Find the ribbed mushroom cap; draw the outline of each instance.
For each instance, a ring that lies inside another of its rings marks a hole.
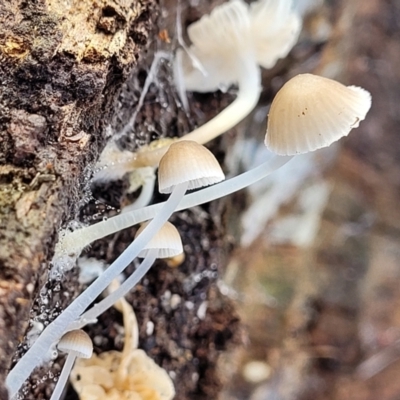
[[[183,253],[183,248],[181,239],[180,235],[178,231],[174,225],[167,221],[163,226],[144,248],[139,254],[138,256],[144,258],[148,255],[149,251],[154,249],[158,251],[157,258],[164,258],[173,257]],[[149,223],[147,222],[142,224],[136,233],[135,238],[140,234]]]
[[[240,0],[232,0],[217,7],[208,15],[204,15],[201,19],[191,24],[188,28],[188,35],[193,45],[203,53],[218,56],[222,53],[230,55],[232,51],[236,53],[248,44],[250,36],[250,22],[247,4]]]
[[[175,186],[185,182],[189,183],[188,189],[194,189],[214,184],[219,182],[225,179],[224,174],[218,162],[210,151],[203,146],[193,141],[184,141],[183,140],[175,143],[170,146],[167,152],[160,161],[158,173],[159,185],[159,193],[171,193]]]
[[[250,6],[242,0],[232,0],[215,7],[209,15],[205,15],[188,27],[188,35],[192,43],[190,47],[191,58],[186,52],[178,52],[174,66],[175,80],[183,79],[186,90],[202,92],[214,91],[218,89],[224,90],[231,85],[237,83],[241,70],[240,65],[242,60],[254,58],[254,62],[266,68],[272,68],[279,58],[285,57],[297,41],[301,28],[301,18],[293,9],[291,0],[260,0],[253,2]],[[196,62],[201,64],[202,68],[195,66]],[[194,63],[192,58],[197,59]]]
[[[93,345],[91,340],[88,334],[82,330],[72,330],[63,335],[59,342],[57,346],[59,350],[68,353],[74,352],[77,357],[82,358],[91,358],[93,351]]]
[[[175,79],[180,79],[176,64],[181,63],[180,67],[183,74],[184,85],[187,90],[202,92],[208,92],[226,88],[237,82],[240,71],[240,65],[243,57],[248,57],[253,51],[251,40],[251,34],[249,12],[249,6],[241,0],[227,1],[214,9],[209,15],[205,15],[199,20],[191,24],[188,28],[188,35],[192,43],[190,50],[191,55],[201,64],[201,68],[195,65],[192,58],[185,52],[178,51],[175,66]]]
[[[250,8],[251,31],[253,44],[258,64],[265,68],[271,68],[275,65],[279,58],[285,57],[293,47],[297,41],[301,28],[301,18],[292,8],[292,0],[261,0],[251,3]]]
[[[301,74],[291,79],[282,87],[273,100],[269,114],[267,131],[265,141],[266,146],[272,151],[280,155],[292,155],[310,152],[320,148],[326,147],[346,135],[364,119],[371,105],[371,94],[364,89],[353,86],[345,86],[333,80],[310,74]]]

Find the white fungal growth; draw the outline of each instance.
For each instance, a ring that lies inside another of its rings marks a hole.
[[[138,331],[138,324],[132,307],[122,298],[114,306],[123,313],[125,332],[125,340],[123,352],[111,351],[94,356],[89,360],[78,360],[71,374],[71,381],[81,400],[101,400],[106,398],[119,399],[133,399],[152,400],[156,399],[163,400],[172,400],[175,394],[174,385],[167,372],[155,363],[143,350],[137,349],[139,336]]]

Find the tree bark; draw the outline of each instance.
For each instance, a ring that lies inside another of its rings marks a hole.
[[[14,361],[26,351],[26,333],[30,319],[46,324],[55,318],[81,289],[75,270],[58,281],[49,281],[47,274],[59,230],[69,221],[78,219],[81,206],[85,203],[90,173],[111,128],[126,122],[137,98],[143,84],[138,61],[157,34],[156,25],[159,7],[155,0],[39,0],[33,1],[11,0],[0,3],[0,73],[2,85],[0,98],[0,399],[7,399],[4,381],[19,343],[18,351]],[[218,273],[225,260],[224,226],[219,217],[220,209],[216,206],[174,217],[184,236],[188,259],[180,269],[172,270],[161,264],[149,275],[148,282],[128,298],[134,304],[141,327],[141,345],[161,364],[176,375],[177,399],[198,398],[215,398],[221,386],[216,370],[219,353],[235,340],[238,324],[234,308],[219,292],[216,285]],[[180,109],[172,88],[170,69],[163,73],[164,89],[154,88],[148,93],[155,96],[138,117],[134,145],[152,140],[155,134],[174,136],[194,126],[194,120],[207,119],[222,104],[216,97],[202,97],[196,104],[209,101],[200,117],[188,119]],[[56,360],[49,373],[47,366],[35,373],[23,391],[24,398],[47,399],[52,391],[55,382],[46,379],[62,367]],[[133,238],[134,229],[113,239],[100,241],[88,253],[111,262]],[[119,318],[112,311],[89,331],[102,336],[103,340],[97,347],[98,352],[121,346],[109,318]],[[171,32],[175,24],[176,2],[167,3],[168,19],[159,23]],[[181,303],[174,311],[164,305],[165,292],[179,293]],[[209,303],[207,316],[201,321],[197,316],[198,307],[207,299]],[[155,334],[150,338],[142,324],[149,320],[155,323]],[[98,195],[105,199],[115,187],[97,188]],[[126,87],[116,103],[121,87],[129,75],[134,77]],[[205,10],[191,10],[191,20]],[[84,214],[94,212],[92,203],[85,207]],[[115,201],[118,209],[118,194],[109,201]],[[166,100],[169,110],[162,110]]]
[[[0,3],[0,70],[2,85],[0,93],[0,227],[0,381],[3,382],[18,342],[26,330],[33,299],[44,281],[58,232],[63,222],[77,214],[85,168],[95,159],[105,140],[105,129],[110,123],[113,113],[113,106],[118,89],[136,64],[138,56],[147,44],[149,33],[154,27],[154,21],[149,14],[157,8],[154,1],[141,2],[136,0],[68,1],[55,0],[31,1],[13,0]],[[0,398],[6,399],[3,384]]]

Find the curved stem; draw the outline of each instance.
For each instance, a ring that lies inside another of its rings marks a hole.
[[[67,329],[68,331],[82,328],[84,326],[89,323],[94,322],[98,317],[100,315],[115,304],[119,300],[127,294],[144,276],[149,270],[157,257],[157,249],[152,249],[136,270],[115,290],[97,304],[96,304],[90,309],[81,315],[78,321],[76,321],[69,325]]]
[[[106,288],[126,267],[139,253],[164,224],[176,208],[186,191],[188,185],[185,183],[176,187],[167,201],[142,232],[114,262],[110,267],[106,270],[51,323],[47,327],[28,351],[24,355],[10,372],[7,377],[6,384],[9,390],[10,397],[14,396],[35,367],[43,362],[49,347],[58,340],[65,332],[67,328]]]
[[[238,66],[239,70],[239,75],[238,83],[239,89],[237,98],[227,107],[212,119],[198,128],[177,140],[190,140],[195,141],[200,144],[206,143],[232,128],[248,115],[254,108],[258,102],[261,89],[261,74],[260,69],[256,63],[252,54],[244,54]],[[157,166],[161,158],[168,150],[169,146],[164,147],[150,151],[143,150],[138,152],[135,157],[129,164],[132,169],[147,166]]]
[[[133,203],[123,208],[121,212],[124,213],[129,212],[133,210],[138,209],[145,207],[150,203],[153,196],[155,186],[156,178],[155,174],[153,169],[152,175],[146,176],[139,196]]]
[[[115,385],[117,388],[124,387],[123,383],[125,382],[128,372],[130,363],[135,350],[137,349],[139,340],[139,329],[138,324],[135,313],[132,307],[123,298],[119,300],[121,304],[122,308],[123,318],[123,322],[125,329],[124,347],[123,348],[120,363],[116,372],[115,379]]]
[[[54,390],[50,399],[51,400],[59,400],[68,381],[69,375],[74,363],[76,358],[76,354],[73,352],[69,353],[68,354],[66,360]]]
[[[76,242],[83,248],[94,241],[147,220],[154,218],[163,206],[163,202],[140,209],[121,214],[82,229],[75,230],[64,237],[63,242],[59,245],[66,253],[76,249]],[[238,176],[212,186],[184,196],[175,211],[178,211],[209,202],[232,193],[250,185],[267,176],[287,163],[293,157],[273,156],[272,158],[259,166]]]

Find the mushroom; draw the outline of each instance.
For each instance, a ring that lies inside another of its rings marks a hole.
[[[82,358],[87,359],[91,357],[93,352],[93,344],[88,334],[82,330],[73,330],[63,335],[59,342],[57,347],[61,351],[68,353],[68,355],[57,383],[50,400],[57,400],[59,399],[68,380],[69,375],[76,358]]]
[[[291,79],[282,87],[273,100],[269,114],[268,125],[265,143],[270,150],[280,155],[292,155],[310,152],[328,146],[349,133],[351,129],[358,127],[360,122],[364,119],[371,106],[371,94],[360,87],[352,86],[347,87],[336,81],[323,77],[310,74],[301,74]]]
[[[156,258],[167,258],[176,256],[183,253],[182,241],[179,233],[174,225],[167,221],[151,240],[144,247],[137,256],[145,259],[139,266],[134,273],[129,276],[121,285],[101,301],[89,310],[82,314],[78,321],[70,325],[67,329],[77,329],[82,327],[88,323],[95,321],[97,317],[121,299],[139,282],[152,266]],[[136,239],[150,222],[145,222],[138,230],[135,236]]]

